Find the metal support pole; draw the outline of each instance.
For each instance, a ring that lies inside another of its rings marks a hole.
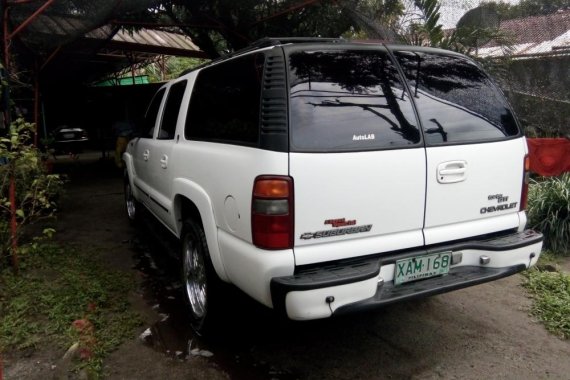
[[[8,5],[14,5],[27,4],[39,1],[37,0],[12,0],[8,2]]]
[[[40,66],[36,61],[34,76],[34,113],[33,118],[35,126],[34,129],[34,145],[37,149],[38,145],[38,139],[39,131],[38,133],[39,120],[39,116],[40,86],[39,75],[40,77]]]
[[[9,191],[10,213],[10,228],[11,256],[14,273],[18,273],[18,240],[17,231],[18,225],[17,221],[16,192],[16,188],[14,168],[14,163],[10,161],[10,178]],[[8,86],[10,85],[10,42],[8,22],[9,10],[8,5],[6,0],[2,0],[3,11],[3,33],[4,63]],[[8,99],[6,108],[4,111],[6,125],[9,131],[11,120],[10,104]],[[9,87],[5,92],[5,96],[9,97]]]
[[[10,207],[11,218],[10,222],[11,236],[11,256],[13,269],[16,274],[19,270],[18,255],[18,245],[17,228],[18,226],[16,216],[17,207],[16,206],[16,198],[15,179],[14,168],[12,168],[12,172],[10,176],[9,195]],[[13,166],[13,163],[8,164]]]
[[[4,60],[4,64],[6,72],[9,72],[10,66],[10,58],[9,54],[10,42],[8,21],[9,19],[9,8],[7,5],[7,1],[3,0],[3,44]]]
[[[48,0],[21,24],[7,37],[11,39],[21,32],[24,29],[40,15],[47,8],[55,1],[53,0]]]
[[[61,50],[62,48],[62,46],[58,46],[45,60],[39,70],[41,72],[57,55]]]
[[[136,70],[135,59],[132,53],[125,53],[125,55],[127,58],[129,62],[131,71],[132,83],[134,86],[136,83]],[[120,83],[120,78],[119,81]]]

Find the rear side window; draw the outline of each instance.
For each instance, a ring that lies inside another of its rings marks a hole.
[[[291,150],[303,152],[335,152],[369,150],[406,147],[419,143],[421,138],[409,96],[405,90],[398,72],[385,51],[377,50],[295,51],[289,55],[290,77],[290,100]]]
[[[166,89],[162,89],[157,92],[153,98],[145,115],[143,127],[143,133],[141,137],[148,138],[152,138],[154,134],[155,127],[159,109]]]
[[[181,103],[186,87],[187,81],[182,81],[174,84],[170,87],[167,97],[160,129],[158,135],[158,139],[174,139],[175,132]]]
[[[231,60],[204,69],[199,73],[194,86],[189,106],[185,130],[185,138],[190,139],[250,145],[257,145],[259,135],[260,97],[264,58],[264,54],[253,54]]]
[[[515,135],[519,133],[514,117],[504,97],[486,75],[472,62],[465,58],[444,55],[397,51],[396,56],[403,69],[411,87],[411,92],[417,105],[427,144],[463,143],[496,140]]]

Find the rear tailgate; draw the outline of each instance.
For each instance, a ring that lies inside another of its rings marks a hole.
[[[519,227],[523,223],[519,215],[521,193],[524,173],[525,141],[520,132],[510,108],[503,95],[475,63],[465,57],[435,52],[400,51],[395,53],[411,85],[426,140],[427,174],[426,214],[424,232],[426,245],[470,237]]]
[[[422,230],[424,211],[425,168],[425,155],[423,149],[407,149],[394,151],[334,154],[290,154],[290,170],[295,182],[295,256],[297,265],[334,260],[418,246],[423,244]]]
[[[410,100],[397,71],[384,48],[379,47],[350,50],[339,46],[334,49],[289,49],[290,84],[291,132],[290,174],[293,178],[295,189],[295,232],[294,251],[297,265],[347,258],[424,245],[422,232],[425,203],[426,170],[425,151]]]
[[[427,148],[428,164],[427,197],[425,227],[424,232],[427,245],[495,232],[519,227],[519,212],[525,148],[523,138],[509,141],[482,144]],[[444,174],[458,170],[459,162],[464,168],[461,175]]]

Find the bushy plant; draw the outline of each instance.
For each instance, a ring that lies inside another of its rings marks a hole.
[[[568,254],[570,250],[570,173],[566,173],[558,177],[547,178],[537,181],[532,181],[529,190],[529,203],[528,208],[529,226],[542,232],[545,237],[545,247],[550,249],[555,252]]]
[[[56,209],[56,201],[62,189],[63,183],[62,179],[57,175],[47,173],[41,153],[32,143],[32,137],[34,125],[26,122],[22,119],[18,119],[10,125],[9,135],[0,138],[0,220],[4,221],[0,225],[0,257],[5,257],[9,252],[11,237],[9,232],[8,223],[11,217],[10,185],[13,181],[15,185],[15,204],[19,235],[21,227],[40,218],[52,215]],[[0,260],[0,267],[4,261]]]

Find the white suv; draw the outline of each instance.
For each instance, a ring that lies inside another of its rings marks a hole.
[[[232,283],[254,299],[297,320],[315,319],[458,289],[511,275],[535,264],[542,248],[542,235],[526,229],[527,145],[512,111],[501,92],[473,60],[453,52],[421,47],[352,43],[341,40],[265,39],[248,49],[196,69],[162,86],[147,109],[144,133],[131,141],[124,156],[126,204],[129,217],[133,220],[142,204],[180,240],[183,277],[194,329],[201,331],[208,326],[221,296],[220,282]]]

